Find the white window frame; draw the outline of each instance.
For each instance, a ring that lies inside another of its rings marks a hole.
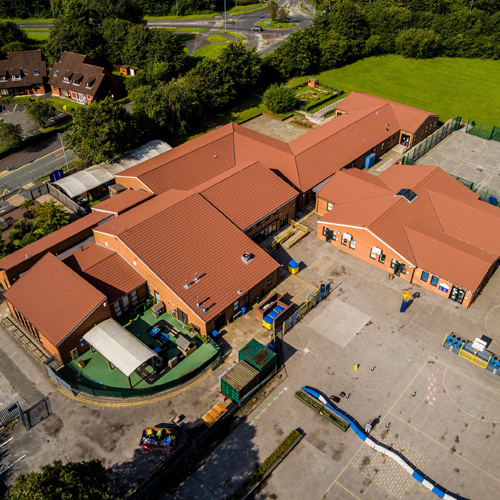
[[[132,306],[136,306],[138,303],[139,302],[138,297],[137,290],[133,290],[130,295],[131,297]]]
[[[117,318],[123,315],[122,309],[120,303],[120,301],[118,301],[113,304],[114,310],[115,313]]]
[[[327,211],[331,211],[333,207],[333,203],[331,202],[327,202]]]

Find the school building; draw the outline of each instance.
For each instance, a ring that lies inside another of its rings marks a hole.
[[[500,256],[500,209],[479,200],[476,194],[438,167],[414,165],[393,165],[376,177],[367,172],[352,170],[338,172],[318,193],[316,210],[323,215],[318,222],[318,238],[408,282],[417,284],[466,307],[471,305],[497,268]]]

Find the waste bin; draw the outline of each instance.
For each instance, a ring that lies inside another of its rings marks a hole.
[[[289,273],[293,274],[293,275],[298,273],[299,271],[299,263],[293,260],[291,260],[288,265],[288,269]]]

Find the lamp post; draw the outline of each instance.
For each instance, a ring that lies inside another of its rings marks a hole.
[[[472,0],[471,3],[470,8],[470,12],[472,9],[474,0]]]
[[[224,16],[225,26],[224,24],[225,28],[225,33],[227,30],[227,19],[226,4],[226,0],[224,0]]]
[[[178,17],[178,0],[176,0],[176,17]]]
[[[51,6],[53,14],[53,17],[55,21],[55,13],[52,0],[51,1]]]

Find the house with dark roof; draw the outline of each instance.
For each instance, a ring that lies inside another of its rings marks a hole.
[[[103,98],[109,95],[116,97],[120,95],[121,89],[121,83],[118,78],[103,67],[98,65],[85,55],[64,51],[60,60],[56,62],[49,73],[48,80],[53,95],[59,96],[70,99],[81,104],[89,104],[95,99]]]
[[[67,363],[89,348],[82,339],[84,334],[95,325],[111,317],[107,297],[52,254],[48,253],[40,260],[8,290],[3,294],[12,313],[24,327],[29,334],[62,363]]]
[[[30,51],[8,52],[6,59],[0,60],[0,97],[24,95],[43,95],[46,91],[45,87],[47,76],[46,62],[42,60],[41,50],[31,50]]]
[[[142,276],[116,252],[92,243],[80,249],[63,259],[64,263],[107,297],[112,317],[118,318],[147,298],[147,292],[146,279]]]
[[[408,282],[422,286],[469,308],[498,266],[500,255],[500,209],[479,200],[476,194],[438,167],[411,165],[393,165],[375,178],[369,173],[349,170],[338,172],[317,194],[324,201],[325,215],[318,220],[318,238],[352,255]]]

